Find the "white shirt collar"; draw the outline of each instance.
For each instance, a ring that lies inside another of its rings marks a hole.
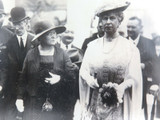
[[[22,36],[19,36],[17,35],[19,46],[20,44],[20,38],[22,38],[24,46],[25,48],[27,40],[27,35],[28,35],[26,31]]]
[[[137,46],[137,45],[139,42],[140,35],[139,34],[135,40],[133,40],[130,36],[129,39],[131,41]]]
[[[60,46],[63,50],[67,50],[66,46],[61,40]],[[68,49],[71,49],[72,47],[72,43],[68,45]]]

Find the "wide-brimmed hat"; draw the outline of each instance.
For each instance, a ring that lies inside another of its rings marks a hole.
[[[14,23],[20,22],[25,19],[29,18],[29,16],[27,16],[24,8],[22,7],[15,7],[13,8],[12,8],[10,13],[11,17],[10,16],[9,21],[13,22]]]
[[[103,15],[108,13],[111,12],[120,12],[125,10],[130,4],[129,2],[122,0],[106,0],[105,3],[104,3],[100,5],[99,4],[100,8],[99,6],[96,12],[96,16],[101,17],[99,16],[103,16]]]
[[[66,51],[70,58],[72,62],[73,63],[78,64],[82,62],[83,56],[83,52],[82,54],[80,50],[79,52],[79,50],[75,48],[72,48]]]
[[[32,40],[33,41],[37,39],[44,34],[52,30],[55,30],[57,34],[59,34],[65,31],[67,29],[63,26],[54,26],[54,23],[53,25],[50,21],[44,20],[36,22],[34,26],[33,25],[33,29],[36,35]]]

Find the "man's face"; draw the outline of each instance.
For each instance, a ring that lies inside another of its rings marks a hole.
[[[111,13],[109,14],[103,15],[101,19],[102,19],[102,25],[105,33],[109,34],[107,35],[112,35],[116,32],[118,27],[119,27],[120,23],[118,19],[118,17],[115,13]]]
[[[73,35],[74,33],[72,31],[66,30],[62,35],[62,42],[66,45],[68,45],[72,43],[74,38]]]
[[[140,25],[138,20],[129,20],[128,24],[127,25],[127,30],[128,36],[132,38],[133,40],[137,38],[141,31],[141,27],[142,29],[141,25]]]
[[[18,36],[22,36],[25,32],[27,28],[27,20],[22,20],[22,21],[14,23],[13,24],[13,25],[15,29],[15,31]]]

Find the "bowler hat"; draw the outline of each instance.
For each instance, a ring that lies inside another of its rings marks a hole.
[[[63,26],[56,26],[56,27],[50,22],[46,20],[44,20],[36,22],[34,26],[33,25],[33,29],[36,35],[32,40],[33,41],[37,39],[44,34],[52,30],[55,30],[57,34],[59,34],[65,31],[67,29]]]
[[[70,58],[72,62],[73,63],[77,64],[82,62],[83,55],[79,50],[75,48],[72,48],[66,51]]]
[[[129,2],[122,0],[107,0],[106,2],[101,5],[100,6],[96,12],[96,15],[99,17],[104,15],[110,12],[120,12],[125,10],[130,4]]]
[[[10,16],[9,20],[14,23],[20,22],[25,19],[29,18],[30,17],[26,16],[26,13],[24,8],[22,7],[15,7],[13,8],[12,8],[10,13],[11,17]]]

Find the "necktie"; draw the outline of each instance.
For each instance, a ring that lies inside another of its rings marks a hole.
[[[20,38],[20,46],[21,50],[24,50],[24,47],[23,40],[24,39]]]
[[[66,45],[66,49],[68,49],[68,45]]]

